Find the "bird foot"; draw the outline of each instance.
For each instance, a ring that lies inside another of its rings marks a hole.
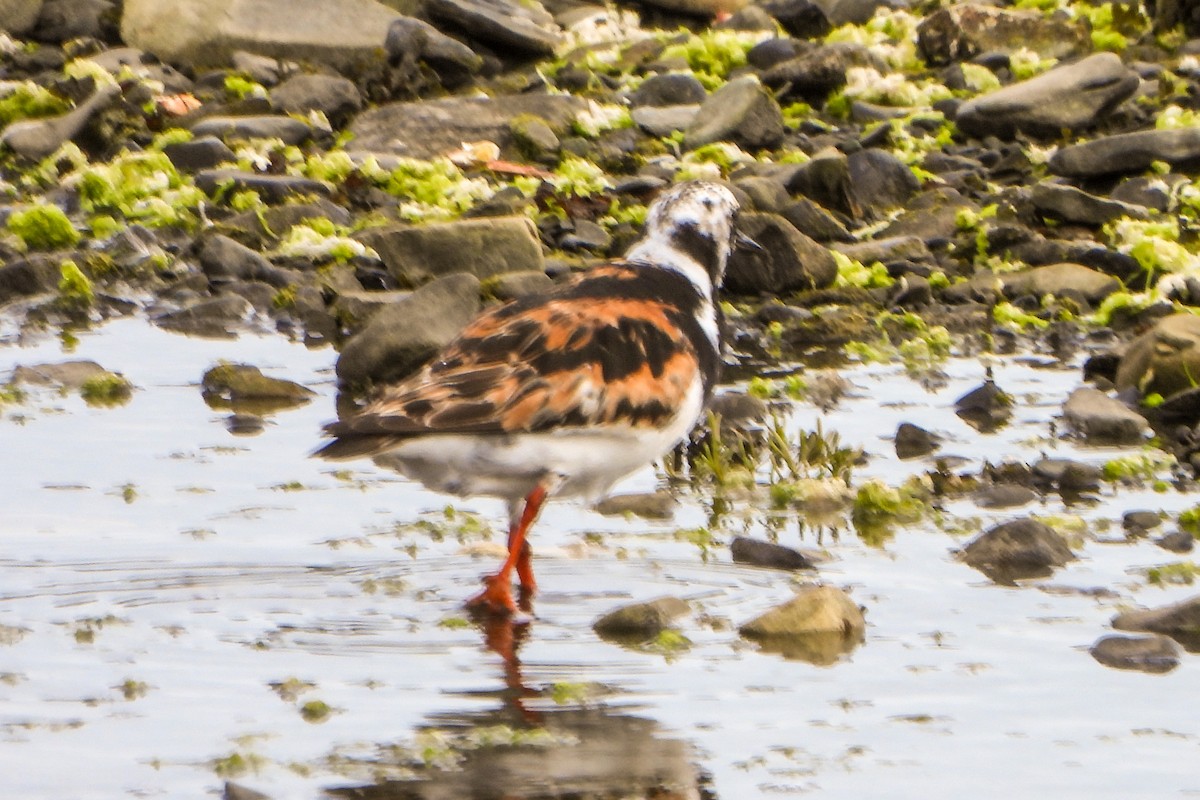
[[[464,605],[469,611],[499,616],[511,616],[517,611],[517,605],[512,596],[508,575],[492,575],[484,579],[485,586],[484,590],[465,601]]]

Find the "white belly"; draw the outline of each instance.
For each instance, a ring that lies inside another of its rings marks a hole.
[[[617,481],[659,457],[688,435],[699,418],[703,404],[701,387],[698,380],[679,412],[665,428],[614,426],[587,428],[563,428],[544,432],[507,435],[431,435],[409,440],[376,461],[424,484],[428,489],[463,496],[481,495],[513,499],[524,497],[546,476],[555,476],[561,481],[553,494],[557,497],[582,497],[590,501],[602,498]]]

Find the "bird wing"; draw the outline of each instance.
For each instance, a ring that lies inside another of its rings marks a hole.
[[[354,417],[328,425],[325,432],[338,438],[317,453],[327,457],[347,457],[386,450],[407,438],[428,434],[497,434],[542,431],[560,427],[617,424],[650,427],[675,415],[700,374],[694,346],[681,327],[681,310],[667,301],[644,297],[600,297],[562,292],[512,302],[479,315],[434,361],[415,376],[391,388]]]

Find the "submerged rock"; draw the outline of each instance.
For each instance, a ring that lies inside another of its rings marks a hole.
[[[623,606],[605,614],[593,623],[593,630],[602,638],[627,640],[634,639],[643,640],[652,638],[668,628],[672,621],[690,612],[690,607],[686,601],[675,597],[662,597],[652,600]]]
[[[1057,568],[1077,558],[1061,536],[1047,525],[1032,518],[1021,518],[997,525],[974,539],[961,550],[960,557],[968,565],[979,570],[998,583],[1011,583],[1017,580],[1049,576]]]
[[[236,403],[245,400],[275,400],[290,403],[308,402],[316,393],[293,381],[266,376],[256,366],[244,364],[221,364],[206,370],[201,381],[201,390],[207,399],[218,399],[227,403]]]
[[[10,378],[10,383],[46,386],[59,386],[69,390],[77,390],[90,380],[111,374],[98,363],[88,360],[70,360],[62,362],[27,365],[19,365],[14,369]]]
[[[938,437],[926,430],[911,423],[904,422],[899,425],[894,438],[894,446],[897,457],[904,459],[917,458],[936,451],[941,446]]]
[[[774,543],[739,536],[734,538],[730,547],[731,556],[734,562],[762,567],[788,570],[815,569],[816,565],[806,555],[795,549]]]
[[[865,634],[865,620],[862,609],[842,590],[832,586],[814,585],[801,588],[793,599],[770,610],[739,627],[740,634],[759,643],[765,651],[780,653],[786,657],[822,665],[832,664],[862,641]]]
[[[1108,635],[1096,641],[1089,650],[1094,659],[1103,665],[1118,669],[1135,670],[1152,673],[1164,673],[1175,669],[1180,663],[1181,651],[1178,645],[1171,639],[1165,636],[1150,636],[1138,637],[1118,635]]]
[[[1117,630],[1150,632],[1167,635],[1179,642],[1190,652],[1200,652],[1200,594],[1173,604],[1150,609],[1128,611],[1115,616],[1111,623]]]

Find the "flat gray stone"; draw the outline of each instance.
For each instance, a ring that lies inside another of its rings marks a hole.
[[[1038,11],[1016,11],[969,2],[942,8],[925,17],[918,27],[918,45],[926,60],[933,65],[968,59],[980,53],[1001,52],[1010,53],[1023,48],[1031,49],[1043,57],[1062,58],[1087,52],[1092,48],[1087,23],[1063,19],[1048,19]]]
[[[1047,525],[1032,518],[1019,518],[993,527],[971,541],[961,551],[962,560],[999,583],[1010,583],[1019,579],[1049,576],[1057,568],[1076,558],[1061,536]]]
[[[561,30],[538,0],[488,0],[424,0],[424,12],[436,22],[448,23],[483,41],[526,54],[551,56],[561,41]]]
[[[356,238],[376,251],[389,271],[401,286],[418,286],[434,278],[458,272],[469,273],[482,280],[510,272],[527,271],[544,271],[544,259],[539,238],[531,222],[526,217],[496,217],[467,219],[422,225],[398,225],[364,230]]]
[[[1064,418],[1073,429],[1088,440],[1097,442],[1127,444],[1139,443],[1149,433],[1149,426],[1144,418],[1123,403],[1094,388],[1082,387],[1072,392],[1064,405]]]
[[[968,100],[959,107],[954,120],[961,130],[979,137],[991,135],[1010,138],[1019,132],[1035,135],[1059,136],[1064,129],[1081,130],[1093,126],[1115,107],[1134,93],[1140,84],[1140,78],[1113,53],[1099,53],[1074,63],[1058,67],[1029,79]]]
[[[1071,222],[1100,226],[1119,217],[1145,218],[1149,215],[1146,207],[1095,196],[1073,186],[1044,182],[1040,182],[1031,189],[1030,198],[1035,208],[1040,212]]]
[[[632,120],[637,126],[650,135],[658,137],[665,137],[676,131],[685,130],[694,122],[701,107],[697,105],[677,105],[673,106],[645,106],[634,108],[631,113]]]
[[[460,97],[386,104],[360,114],[349,126],[353,150],[371,153],[387,153],[411,158],[430,159],[460,148],[463,142],[487,140],[494,142],[503,149],[514,150],[515,144],[510,122],[525,114],[541,117],[553,129],[567,130],[577,114],[587,108],[587,100],[567,95],[520,94],[507,96],[501,99]]]
[[[277,138],[290,145],[301,144],[313,134],[309,125],[295,118],[279,115],[254,115],[252,116],[214,116],[201,119],[190,128],[196,137],[212,136],[225,141],[259,138]]]
[[[683,144],[685,149],[690,150],[719,141],[728,141],[750,151],[775,146],[782,141],[784,133],[782,113],[778,104],[755,76],[750,75],[731,80],[711,95],[701,106],[694,123],[687,131]]]
[[[1148,130],[1110,136],[1060,148],[1049,160],[1048,167],[1052,173],[1069,177],[1088,177],[1120,173],[1142,172],[1156,161],[1164,161],[1172,164],[1200,159],[1200,128],[1184,128],[1180,129]]]
[[[121,26],[122,39],[127,43],[150,52],[167,61],[198,67],[226,66],[238,50],[286,60],[319,62],[350,71],[382,61],[385,38],[391,21],[402,15],[375,0],[125,0]]]

